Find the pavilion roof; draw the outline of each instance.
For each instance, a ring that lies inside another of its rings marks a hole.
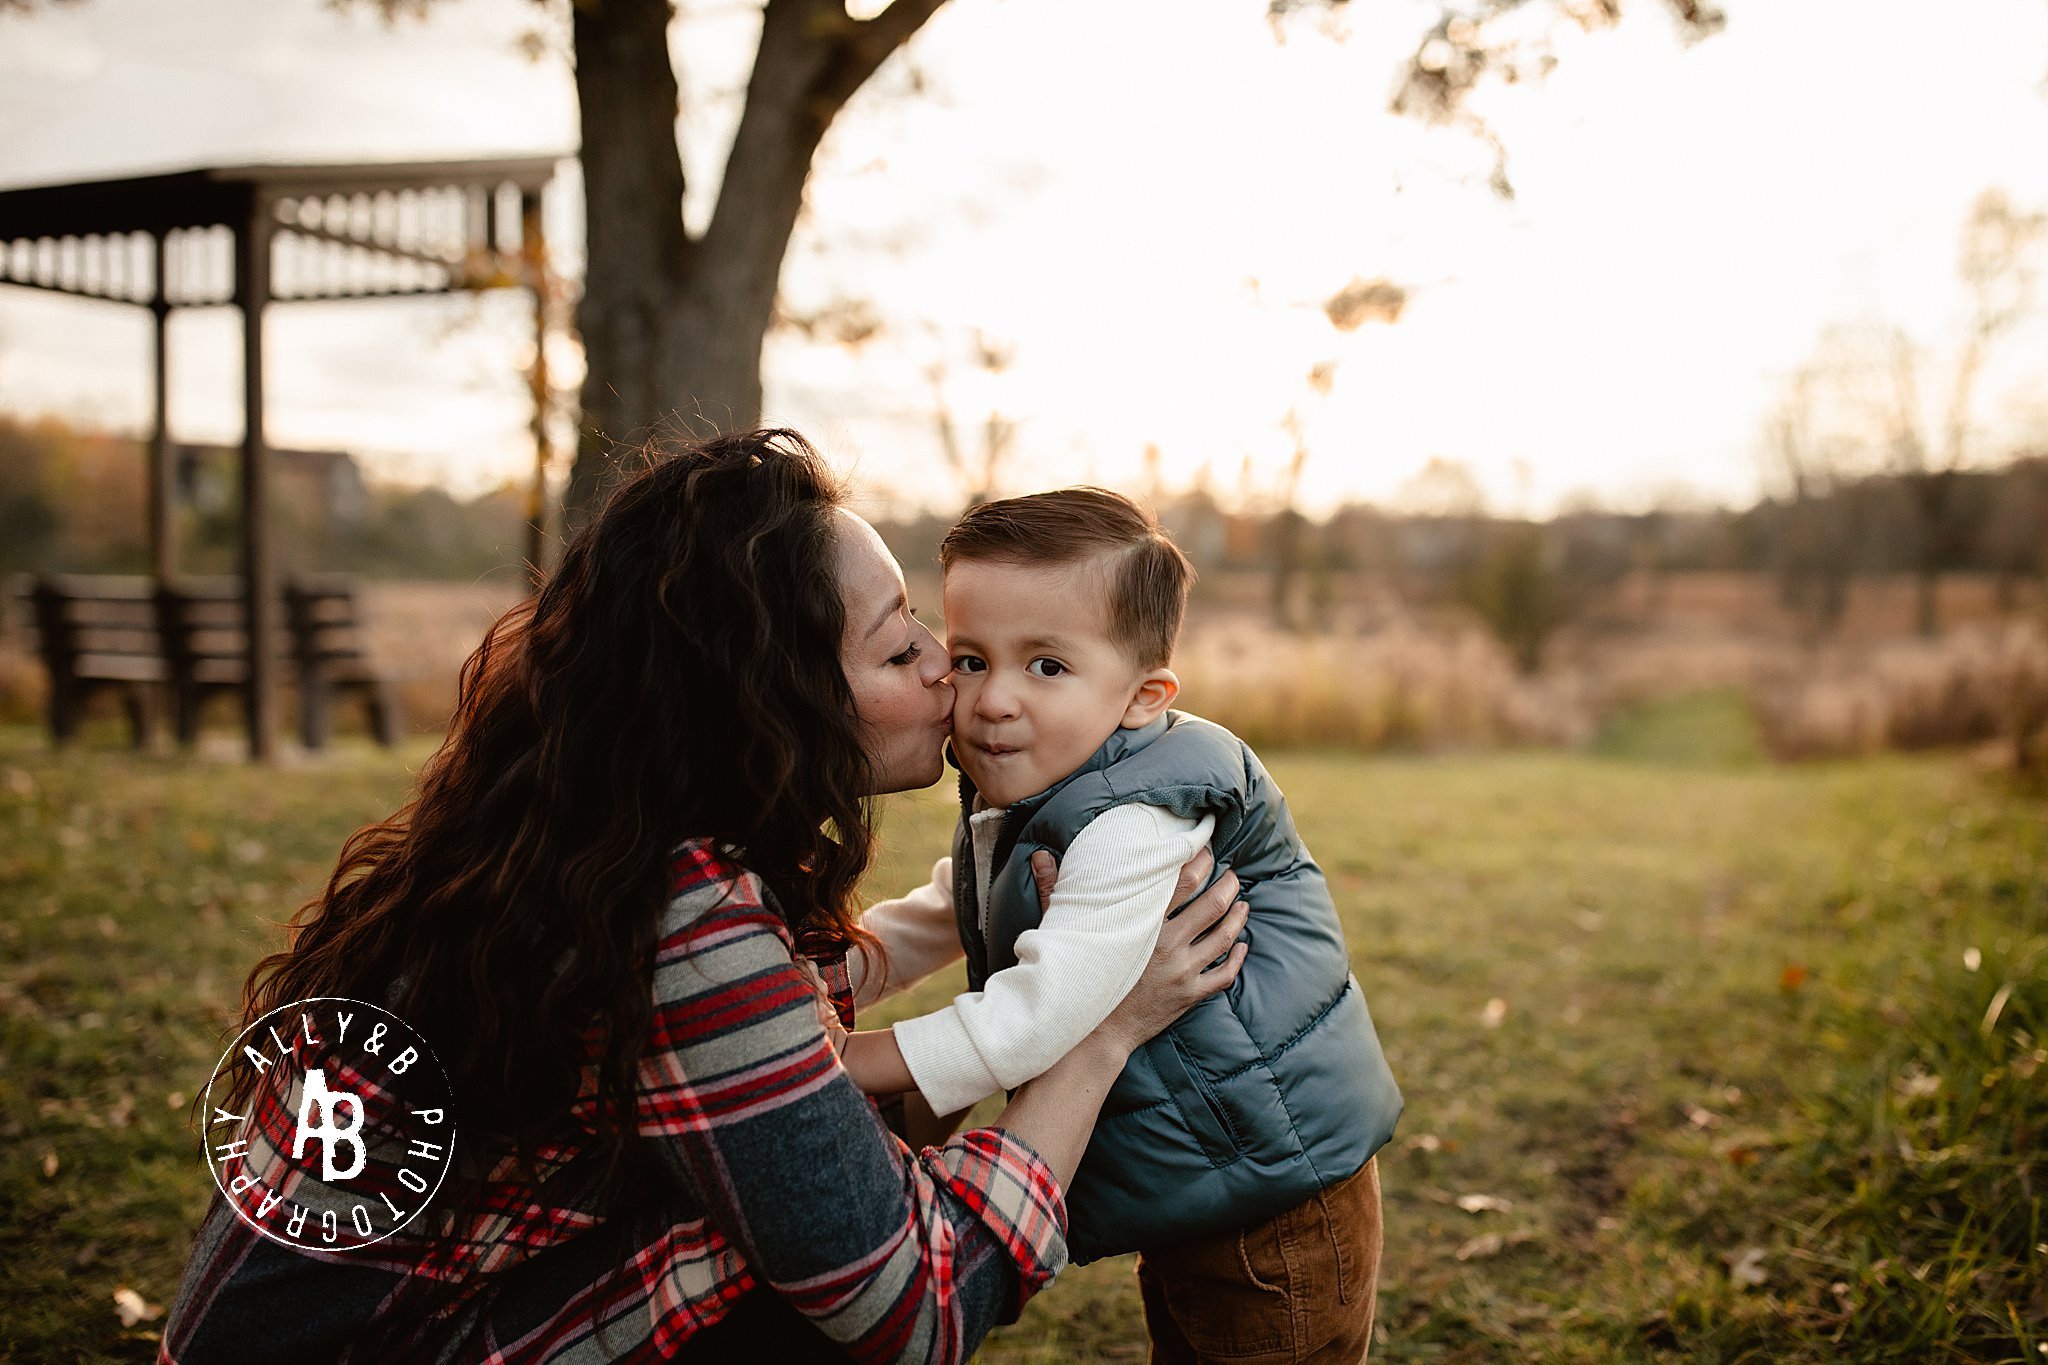
[[[0,282],[143,304],[154,298],[154,271],[146,264],[151,238],[167,239],[192,259],[182,272],[175,260],[166,265],[166,298],[173,305],[233,302],[228,236],[258,222],[287,247],[279,258],[276,298],[327,298],[449,291],[511,281],[506,261],[518,255],[520,202],[536,200],[563,158],[553,155],[420,162],[264,164],[202,168],[0,189]]]

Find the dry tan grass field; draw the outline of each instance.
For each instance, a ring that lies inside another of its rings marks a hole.
[[[1200,584],[1178,656],[1186,706],[1229,726],[1257,745],[1378,751],[1584,745],[1620,710],[1686,693],[1727,688],[1745,696],[1765,746],[1775,757],[1808,758],[1995,741],[2013,745],[2048,723],[2048,594],[2034,582],[2002,585],[1989,576],[1952,575],[1940,585],[1941,635],[1930,640],[1914,634],[1914,582],[1904,577],[1852,582],[1840,618],[1823,633],[1783,605],[1774,580],[1755,573],[1634,574],[1592,604],[1550,641],[1541,672],[1524,676],[1478,621],[1458,608],[1408,606],[1392,584],[1359,577],[1333,579],[1308,614],[1314,628],[1284,631],[1271,623],[1265,574],[1212,574]],[[397,679],[411,729],[438,732],[453,709],[460,666],[493,620],[519,598],[514,583],[372,582],[364,589],[371,648]],[[26,652],[16,618],[0,634],[0,719],[30,723],[41,713],[41,669]],[[913,572],[912,594],[929,623],[940,626],[936,578]],[[232,724],[232,702],[221,700],[216,723]]]

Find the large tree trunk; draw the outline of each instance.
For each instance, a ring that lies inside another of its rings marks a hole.
[[[691,247],[681,218],[683,171],[676,136],[678,91],[665,36],[672,16],[671,0],[605,0],[573,6],[573,38],[582,140],[587,265],[576,320],[588,364],[582,388],[578,447],[566,499],[572,525],[591,504],[614,445],[633,441],[669,401],[661,387],[660,340],[675,291],[691,265]]]
[[[762,403],[760,360],[784,256],[799,213],[813,155],[832,118],[869,75],[931,15],[944,0],[898,0],[870,21],[851,20],[839,0],[769,0],[746,101],[710,224],[700,239],[691,240],[682,223],[683,168],[675,135],[677,85],[666,47],[672,0],[586,0],[574,8],[574,29],[589,256],[578,320],[587,358],[579,444],[565,503],[572,528],[588,516],[625,452],[664,424],[679,418],[695,430],[743,428],[759,421]]]

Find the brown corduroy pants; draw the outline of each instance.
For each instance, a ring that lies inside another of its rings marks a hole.
[[[1366,1358],[1372,1333],[1383,1232],[1379,1179],[1374,1158],[1356,1174],[1267,1221],[1236,1230],[1141,1253],[1137,1270],[1151,1346],[1151,1365],[1248,1365],[1355,1365]]]

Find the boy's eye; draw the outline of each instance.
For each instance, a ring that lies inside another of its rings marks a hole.
[[[1054,678],[1068,671],[1067,666],[1057,660],[1048,658],[1039,658],[1031,661],[1027,668],[1027,672],[1042,678]]]
[[[952,666],[955,671],[970,673],[979,673],[985,669],[985,662],[977,656],[969,655],[959,655],[952,658]]]

